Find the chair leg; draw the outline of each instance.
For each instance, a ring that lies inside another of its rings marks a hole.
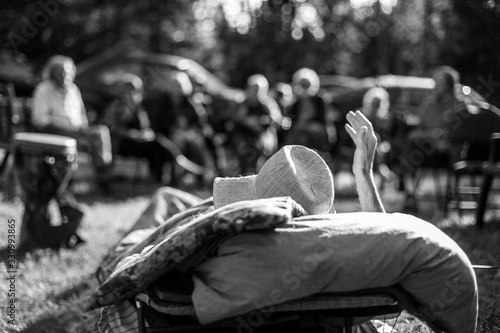
[[[352,317],[344,317],[344,332],[347,333],[352,333],[353,320]]]
[[[420,184],[421,178],[422,178],[423,170],[415,170],[413,174],[413,182],[412,195],[415,199],[416,197],[416,193]]]
[[[455,185],[454,192],[456,208],[458,212],[459,217],[461,218],[463,214],[463,212],[461,208],[461,203],[460,182],[461,174],[456,174],[455,177]]]
[[[452,199],[451,200],[452,184],[452,179],[453,175],[452,171],[448,170],[446,172],[446,178],[445,195],[443,209],[444,213],[447,214],[449,205]]]
[[[478,202],[479,202],[480,184],[479,185],[478,177],[480,177],[481,176],[477,173],[475,172],[470,175],[471,187],[473,190],[474,191],[471,196],[473,201]],[[479,192],[475,192],[477,189]]]
[[[485,175],[484,178],[479,198],[477,211],[476,214],[476,222],[478,226],[478,227],[482,228],[484,225],[484,214],[486,210],[487,206],[488,195],[492,185],[493,179],[493,175]]]
[[[2,174],[7,164],[9,158],[10,152],[9,150],[6,150],[5,153],[3,160],[0,166],[0,174]]]
[[[139,333],[146,333],[146,329],[145,325],[144,316],[142,305],[142,304],[140,301],[136,300],[136,309],[137,313],[138,325]]]
[[[446,198],[447,194],[446,191],[447,187],[447,183],[445,185],[443,190],[443,188],[442,183],[440,177],[440,171],[439,169],[435,169],[431,171],[433,172],[432,173],[434,185],[434,191],[436,199],[436,202],[439,203],[441,199],[444,200],[444,205],[446,205]],[[446,177],[446,183],[448,180]]]
[[[141,158],[137,158],[135,162],[135,172],[132,184],[133,188],[139,188],[144,189],[144,185],[148,180],[149,175],[148,172],[148,162],[145,160]]]

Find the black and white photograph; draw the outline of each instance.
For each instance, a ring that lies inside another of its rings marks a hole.
[[[500,0],[24,0],[0,2],[0,315],[0,333],[156,333],[163,332],[264,333],[500,333]]]

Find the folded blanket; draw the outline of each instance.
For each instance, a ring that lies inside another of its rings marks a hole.
[[[175,216],[156,228],[145,240],[123,253],[130,254],[118,263],[115,269],[106,281],[100,285],[89,301],[87,308],[92,309],[117,303],[132,297],[144,289],[161,276],[179,267],[203,245],[215,239],[220,235],[236,233],[248,230],[271,229],[292,219],[292,217],[304,214],[304,210],[289,197],[283,197],[248,201],[243,201],[222,207],[208,213],[195,216],[188,215],[190,221],[180,220],[175,223],[171,223]]]
[[[432,224],[409,215],[373,213],[348,213],[327,215],[300,217],[269,231],[245,232],[224,240],[219,246],[217,256],[208,259],[194,270],[194,280],[195,288],[192,296],[197,316],[201,323],[210,323],[221,319],[240,315],[274,304],[322,292],[350,291],[398,284],[410,293],[421,304],[420,315],[449,332],[474,332],[477,314],[477,287],[473,270],[467,257],[457,244]]]

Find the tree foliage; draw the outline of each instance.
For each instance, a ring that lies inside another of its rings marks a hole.
[[[1,47],[17,54],[23,54],[41,64],[51,55],[58,53],[70,55],[78,62],[108,49],[126,47],[155,52],[187,56],[199,62],[233,85],[242,86],[249,75],[259,73],[266,75],[272,83],[289,80],[294,71],[301,67],[311,67],[321,74],[335,74],[361,76],[390,73],[424,75],[437,65],[448,64],[461,71],[464,82],[476,88],[480,88],[493,99],[498,98],[500,86],[496,86],[500,64],[499,51],[500,6],[493,0],[256,0],[150,0],[146,1],[118,0],[23,0],[0,4],[0,25]]]

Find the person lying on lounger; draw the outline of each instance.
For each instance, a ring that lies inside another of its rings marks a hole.
[[[285,146],[267,161],[256,176],[218,178],[214,181],[213,202],[215,209],[240,201],[285,196],[289,196],[303,208],[307,215],[292,220],[271,230],[244,232],[219,238],[216,243],[201,248],[179,269],[193,280],[191,296],[198,320],[203,324],[245,314],[263,307],[323,292],[339,292],[398,285],[412,295],[421,306],[421,314],[445,332],[474,332],[477,322],[478,296],[476,279],[469,259],[457,244],[432,224],[407,214],[386,214],[373,180],[373,162],[377,141],[370,122],[359,112],[349,112],[346,129],[356,145],[353,167],[362,212],[335,214],[333,176],[322,158],[312,150],[302,146]],[[150,205],[138,220],[129,236],[164,227],[171,215],[187,207],[199,204],[203,200],[169,188],[162,188],[156,192]],[[123,259],[117,266],[129,265],[132,256],[157,241],[157,237],[146,238],[147,233],[130,247],[122,249],[114,258]]]

